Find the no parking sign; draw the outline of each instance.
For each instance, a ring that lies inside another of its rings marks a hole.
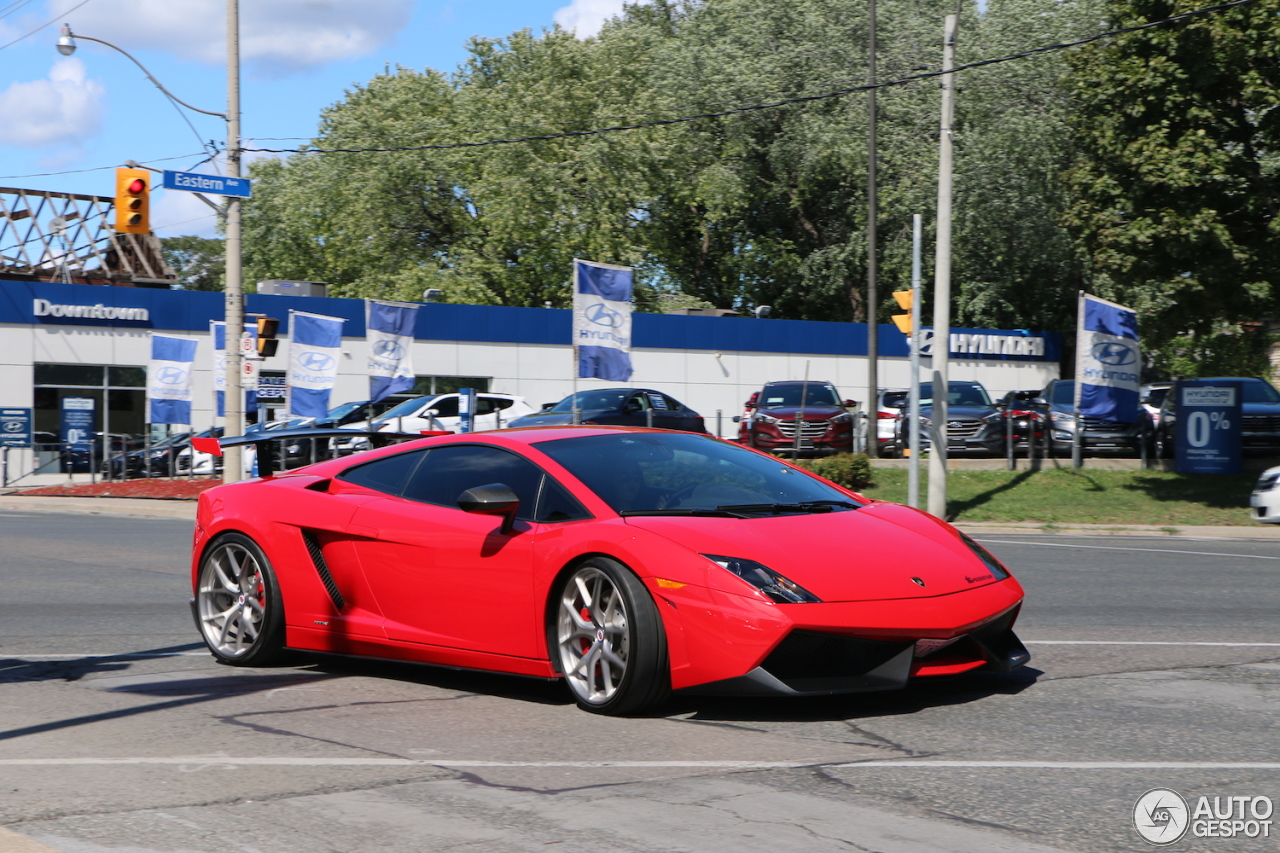
[[[1178,383],[1175,390],[1177,415],[1175,437],[1176,471],[1180,473],[1200,473],[1233,474],[1241,470],[1241,438],[1242,434],[1241,387],[1237,382],[1207,380],[1186,380]]]

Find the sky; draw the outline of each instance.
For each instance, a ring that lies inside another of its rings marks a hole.
[[[0,187],[112,196],[115,168],[130,159],[161,169],[218,173],[218,163],[205,162],[207,141],[223,147],[227,128],[223,119],[175,108],[130,59],[114,49],[82,39],[73,55],[65,58],[55,48],[64,22],[74,33],[107,41],[128,52],[176,97],[204,111],[225,112],[227,102],[226,43],[226,0],[0,0]],[[390,66],[453,71],[466,59],[466,42],[473,36],[501,38],[526,27],[537,33],[557,23],[584,37],[595,34],[606,19],[621,12],[622,0],[252,0],[240,3],[241,131],[245,147],[290,148],[314,137],[321,110]],[[157,236],[217,236],[213,212],[191,193],[159,189],[153,192],[151,222]]]

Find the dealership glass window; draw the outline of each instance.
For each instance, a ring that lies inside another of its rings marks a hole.
[[[142,436],[146,426],[146,370],[143,366],[121,367],[101,365],[49,364],[36,363],[34,367],[34,429],[58,435],[59,431],[61,400],[65,397],[87,397],[94,400],[94,431],[106,431],[112,434]]]

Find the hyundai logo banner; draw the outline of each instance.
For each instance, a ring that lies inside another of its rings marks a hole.
[[[210,326],[213,345],[213,367],[215,398],[215,412],[217,417],[225,417],[226,355],[225,322],[211,321]],[[257,386],[251,385],[242,375],[242,380],[245,396],[244,412],[251,412],[258,408]],[[257,330],[256,323],[245,323],[244,328],[244,335],[253,339],[256,352]]]
[[[395,303],[366,299],[366,337],[368,345],[367,368],[370,380],[370,401],[375,402],[400,391],[411,389],[415,383],[411,353],[418,308],[417,304]]]
[[[193,339],[151,334],[151,354],[147,369],[148,421],[153,424],[173,424],[192,425],[192,370],[196,354],[197,340]]]
[[[631,342],[631,320],[632,268],[574,259],[573,342],[577,356],[577,376],[581,378],[598,378],[610,381],[628,381],[632,374],[630,354]]]
[[[290,310],[290,327],[291,333],[287,379],[290,415],[305,417],[322,417],[328,412],[330,394],[335,382],[339,364],[343,318],[326,316]]]
[[[1136,313],[1132,310],[1090,295],[1083,295],[1081,301],[1077,340],[1077,370],[1080,417],[1134,423],[1139,418],[1139,389],[1142,360],[1137,331]]]

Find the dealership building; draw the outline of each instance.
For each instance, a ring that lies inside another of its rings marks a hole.
[[[211,322],[224,319],[224,293],[0,279],[0,409],[30,409],[35,433],[58,434],[63,397],[94,399],[94,431],[138,435],[147,431],[146,374],[153,332],[195,339],[193,428],[214,426],[214,356]],[[703,414],[709,430],[730,436],[747,397],[765,381],[807,379],[833,383],[844,397],[864,401],[868,372],[866,324],[697,315],[633,314],[631,385],[663,391]],[[422,394],[468,387],[523,396],[534,408],[563,398],[574,389],[570,310],[424,303],[418,312],[412,360]],[[340,363],[331,405],[368,398],[364,300],[249,293],[245,311],[279,319],[279,352],[261,363],[259,398],[268,418],[285,416],[291,309],[344,319]],[[953,328],[949,336],[951,380],[979,380],[995,397],[1009,390],[1039,388],[1058,375],[1062,341],[1056,333]],[[909,381],[909,353],[905,337],[891,324],[879,330],[879,385],[906,388]],[[13,447],[8,454],[10,483],[33,471],[38,459],[31,450]],[[620,384],[579,378],[579,389]]]

